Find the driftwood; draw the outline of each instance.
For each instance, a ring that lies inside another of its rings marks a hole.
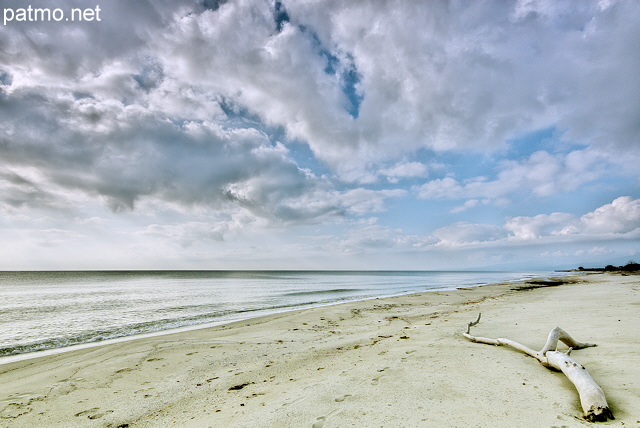
[[[562,371],[574,385],[579,393],[584,419],[591,422],[603,422],[614,417],[608,405],[603,391],[583,366],[578,363],[569,356],[572,350],[597,346],[594,344],[582,343],[575,340],[561,328],[557,327],[550,332],[545,346],[539,351],[535,351],[522,344],[508,339],[500,338],[494,339],[475,336],[470,335],[470,329],[480,322],[480,313],[478,319],[468,324],[467,330],[463,335],[472,342],[482,343],[499,346],[507,345],[536,359],[545,367]],[[570,347],[566,354],[556,350],[558,340]]]

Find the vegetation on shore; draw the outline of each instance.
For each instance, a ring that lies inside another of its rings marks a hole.
[[[640,263],[633,261],[629,261],[626,265],[622,266],[618,266],[608,265],[603,268],[590,268],[578,267],[577,271],[591,271],[610,272],[614,272],[618,271],[625,272],[640,272]]]

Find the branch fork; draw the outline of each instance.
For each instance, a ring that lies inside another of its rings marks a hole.
[[[467,330],[462,335],[473,342],[482,343],[498,346],[509,346],[536,359],[545,367],[563,372],[574,385],[579,393],[584,419],[591,422],[603,422],[614,417],[608,405],[603,391],[584,367],[569,357],[570,351],[596,346],[596,344],[578,342],[562,329],[557,327],[551,331],[544,346],[540,351],[536,351],[526,346],[512,340],[503,338],[488,338],[471,335],[470,330],[480,322],[481,314],[479,314],[477,320],[468,323]],[[558,340],[570,347],[566,353],[557,350]]]

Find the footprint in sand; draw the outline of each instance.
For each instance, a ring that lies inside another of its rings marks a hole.
[[[347,395],[338,396],[340,397],[335,398],[335,402],[342,402],[352,396],[349,394],[345,394]]]
[[[0,413],[0,418],[4,419],[8,419],[15,418],[28,413],[32,411],[32,408],[22,403],[9,403]]]
[[[316,422],[314,424],[313,422],[312,428],[322,428],[325,422],[326,418],[327,417],[322,416],[320,417],[318,417]]]
[[[312,428],[322,428],[327,420],[329,418],[335,415],[339,412],[338,410],[334,410],[327,415],[318,417],[314,423],[312,424]],[[349,395],[345,396],[346,397]]]
[[[97,419],[101,418],[107,414],[108,413],[112,413],[113,411],[114,410],[109,410],[105,412],[100,412],[100,408],[95,407],[95,408],[90,409],[83,411],[74,414],[75,417],[85,416],[89,419]]]

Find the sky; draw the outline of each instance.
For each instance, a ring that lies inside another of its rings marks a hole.
[[[503,1],[283,0],[135,0],[32,0],[32,8],[48,8],[54,18],[26,14],[24,1],[2,0],[4,19],[0,31],[0,270],[99,269],[163,269],[538,270],[601,266],[640,260],[640,1],[538,0]],[[73,8],[91,9],[86,21],[67,20]]]

